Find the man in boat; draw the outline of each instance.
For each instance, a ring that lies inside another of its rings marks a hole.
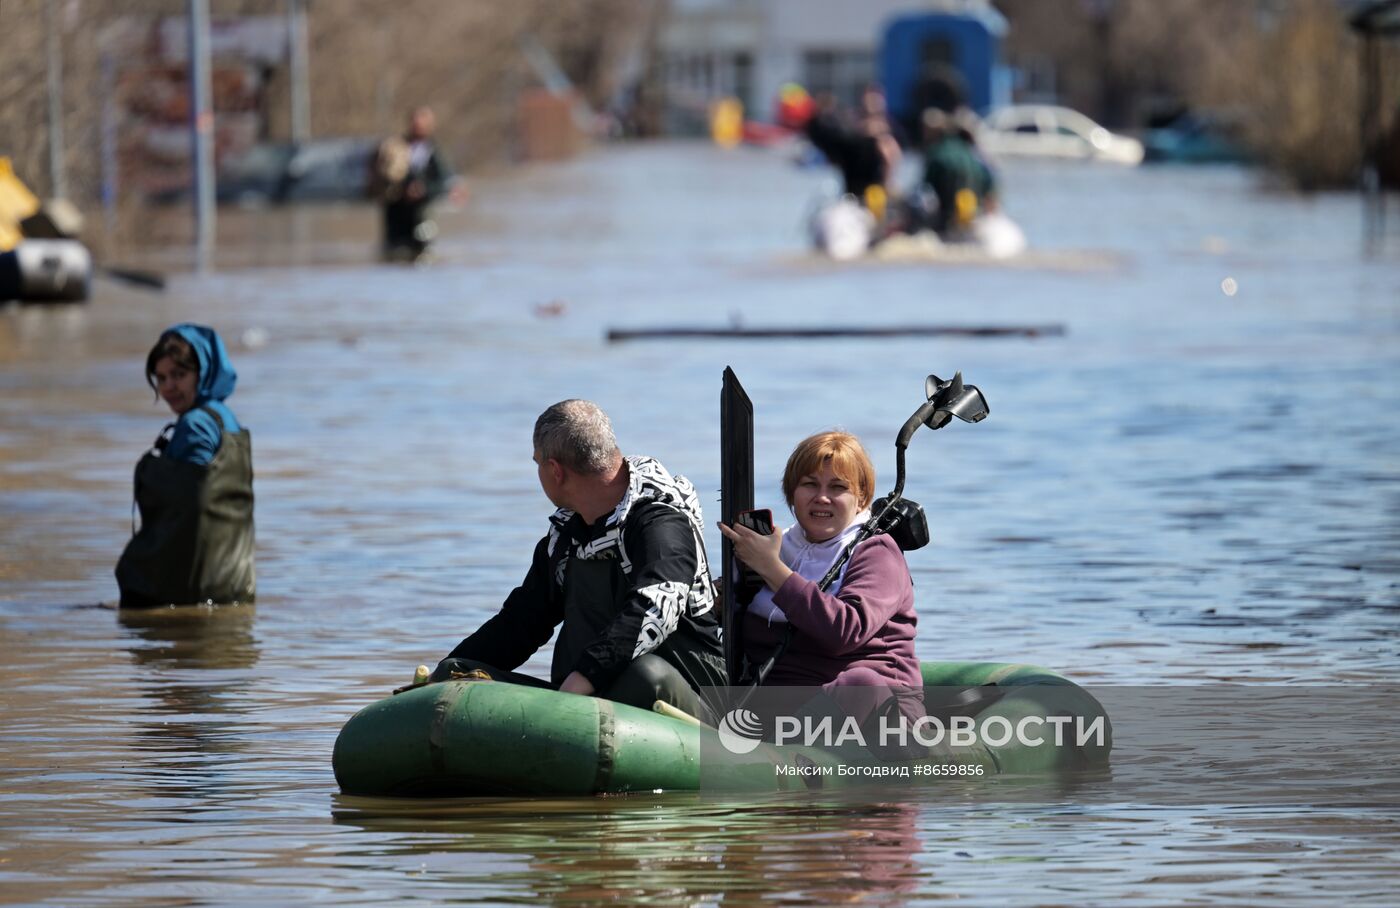
[[[601,697],[648,709],[659,699],[702,719],[713,721],[713,713],[700,694],[705,687],[722,687],[727,681],[713,587],[704,550],[701,509],[693,485],[652,458],[621,455],[608,417],[595,403],[574,399],[551,405],[535,423],[533,445],[541,488],[558,509],[550,518],[549,530],[536,546],[525,580],[507,597],[500,611],[459,644],[439,665],[431,678],[482,677]],[[549,682],[513,672],[550,639],[559,626]]]
[[[974,115],[963,109],[951,116],[938,108],[929,108],[923,115],[925,143],[922,187],[936,198],[936,208],[927,218],[926,225],[946,239],[964,239],[973,218],[980,213],[995,210],[997,206],[997,189],[994,174],[976,149]]]

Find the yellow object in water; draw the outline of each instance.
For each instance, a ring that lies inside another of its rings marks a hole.
[[[0,155],[0,252],[12,250],[24,238],[19,227],[20,222],[36,213],[40,206],[39,200],[15,174],[10,158]]]
[[[886,192],[883,187],[876,183],[866,188],[864,195],[864,204],[877,221],[884,221],[886,213],[888,198]]]
[[[954,198],[954,205],[957,222],[961,225],[968,225],[978,212],[978,200],[975,192],[968,188],[959,189]]]
[[[710,129],[713,142],[724,148],[734,148],[742,141],[743,129],[743,105],[737,98],[727,97],[714,102],[710,108]]]

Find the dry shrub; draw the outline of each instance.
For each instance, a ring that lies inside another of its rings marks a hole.
[[[311,129],[313,136],[377,135],[400,129],[410,108],[425,103],[437,109],[441,142],[459,168],[512,159],[519,94],[538,82],[519,49],[522,38],[530,34],[551,53],[585,98],[599,105],[613,93],[618,61],[648,29],[662,4],[657,0],[311,0],[309,9]],[[98,35],[115,20],[133,17],[149,21],[186,14],[186,0],[51,0],[58,13],[63,61],[64,170],[70,197],[91,214],[98,208],[101,178],[102,105],[105,91]],[[48,159],[45,9],[50,0],[0,0],[0,147],[0,154],[11,156],[21,177],[41,196],[51,195]],[[291,130],[286,64],[274,72],[265,97],[269,139],[285,139]],[[285,15],[287,0],[209,0],[212,17]],[[91,240],[100,244],[100,225],[90,218]],[[123,197],[118,204],[124,211],[132,200]]]
[[[1236,85],[1240,103],[1248,103],[1252,114],[1246,126],[1246,139],[1262,160],[1305,190],[1353,184],[1359,171],[1363,153],[1360,126],[1360,82],[1358,74],[1358,43],[1333,2],[1303,0],[1273,28],[1258,34],[1252,71]]]
[[[1239,138],[1269,167],[1302,189],[1354,186],[1362,162],[1360,42],[1347,25],[1347,6],[1329,0],[1146,0],[996,0],[1011,22],[1005,51],[1012,62],[1039,57],[1054,62],[1059,92],[1065,103],[1116,126],[1142,126],[1152,114],[1183,104],[1223,114],[1240,129]],[[1390,39],[1382,45],[1383,96],[1388,99],[1379,128],[1388,135],[1400,136],[1400,41]]]

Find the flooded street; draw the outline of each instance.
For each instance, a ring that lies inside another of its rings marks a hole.
[[[1366,686],[1400,679],[1400,258],[1364,256],[1357,198],[1264,193],[1248,171],[1017,165],[1003,171],[1007,208],[1032,243],[1024,262],[830,263],[808,253],[803,218],[831,183],[770,153],[661,143],[600,150],[567,165],[524,168],[476,186],[470,206],[442,214],[438,261],[421,269],[375,265],[376,212],[364,207],[221,212],[219,272],[179,276],[158,296],[100,281],[89,305],[0,309],[0,902],[56,905],[293,903],[754,902],[1173,904],[1189,901],[1393,903],[1400,853],[1397,763],[1374,779],[1376,807],[1335,800],[1289,804],[1070,795],[1027,803],[989,793],[924,791],[897,803],[644,796],[575,800],[372,801],[339,795],[330,766],[334,737],[349,716],[446,654],[521,578],[550,511],[529,456],[532,423],[544,406],[569,396],[593,399],[611,414],[624,453],[650,454],[694,481],[711,522],[718,517],[720,372],[733,365],[755,403],[757,505],[779,508],[778,477],[795,441],[836,425],[863,437],[887,490],[893,482],[893,437],[921,399],[923,376],[961,371],[991,402],[988,420],[914,438],[906,494],[927,508],[934,544],[908,556],[918,598],[920,658],[1034,662],[1090,687],[1208,684]],[[117,613],[113,565],[131,531],[131,469],[169,417],[143,383],[144,355],[164,327],[188,319],[218,328],[240,375],[230,405],[252,432],[256,478],[257,606]],[[757,326],[1063,325],[1062,337],[606,342],[608,328]],[[181,249],[145,251],[142,265],[178,265]],[[1136,759],[1120,733],[1114,761]],[[524,670],[548,672],[547,647]]]

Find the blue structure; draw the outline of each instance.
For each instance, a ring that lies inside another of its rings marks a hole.
[[[1009,78],[998,62],[999,46],[1008,26],[1005,18],[988,4],[957,12],[910,14],[892,19],[883,31],[878,62],[879,78],[885,90],[890,115],[904,126],[909,135],[917,135],[921,110],[931,106],[951,110],[963,104],[982,115],[1009,100]]]

